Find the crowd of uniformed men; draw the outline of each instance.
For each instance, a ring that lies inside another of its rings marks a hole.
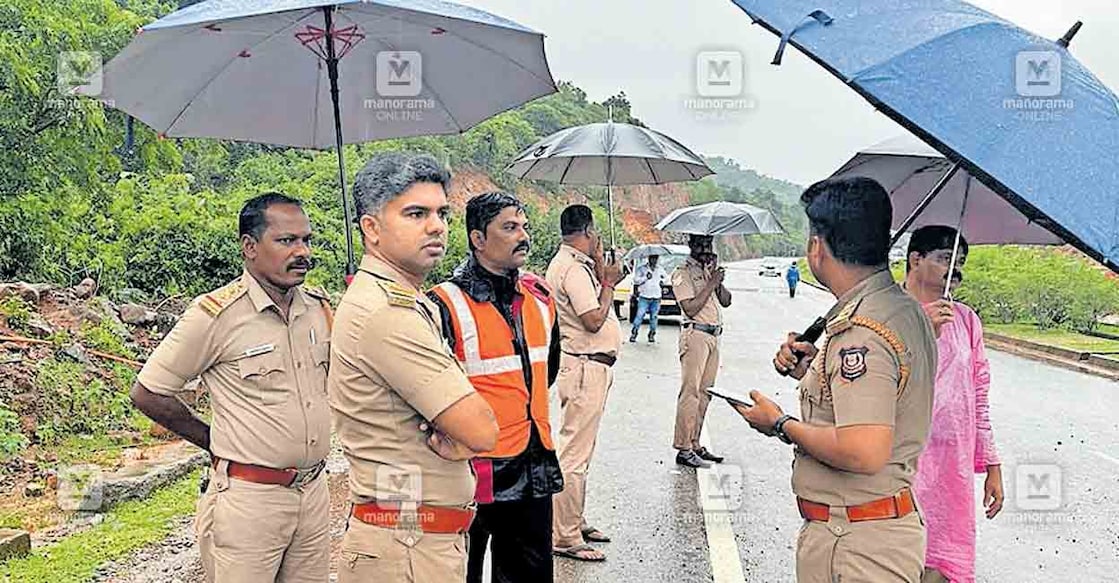
[[[622,336],[613,309],[613,289],[624,274],[603,246],[589,207],[571,204],[560,215],[562,243],[543,277],[521,270],[531,249],[523,204],[507,193],[493,192],[470,199],[464,214],[470,253],[447,280],[425,291],[425,277],[444,258],[449,227],[448,172],[428,155],[385,153],[370,160],[356,177],[353,192],[364,257],[335,311],[325,293],[302,285],[311,264],[312,228],[298,200],[271,192],[247,201],[238,220],[245,273],[228,285],[198,298],[148,360],[133,391],[133,402],[151,418],[212,454],[212,476],[198,504],[196,531],[208,580],[223,583],[328,581],[330,557],[329,497],[323,473],[333,430],[349,463],[349,503],[338,571],[338,581],[480,582],[488,543],[494,581],[551,582],[553,555],[591,561],[606,559],[593,544],[610,538],[585,520],[587,478]],[[928,428],[936,359],[935,336],[920,306],[899,288],[885,269],[891,212],[888,196],[875,182],[856,180],[818,182],[803,195],[811,230],[807,259],[812,271],[839,299],[829,316],[828,336],[821,350],[790,335],[774,358],[775,369],[799,379],[803,421],[785,414],[761,393],[739,411],[757,430],[797,446],[792,483],[805,524],[798,541],[797,572],[800,581],[829,581],[838,564],[852,581],[918,580],[923,563],[925,531],[909,489]],[[709,236],[690,237],[691,255],[670,279],[685,316],[678,347],[682,373],[673,443],[679,465],[701,467],[723,459],[700,446],[699,437],[719,362],[722,309],[732,303]],[[208,425],[175,397],[196,377],[211,394],[212,422]],[[549,425],[549,388],[554,387],[562,408],[558,432]]]

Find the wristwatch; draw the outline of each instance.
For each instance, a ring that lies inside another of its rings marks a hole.
[[[774,423],[773,430],[775,436],[783,442],[787,444],[793,444],[792,440],[784,430],[785,424],[790,421],[799,421],[799,419],[793,416],[786,414],[784,414]]]

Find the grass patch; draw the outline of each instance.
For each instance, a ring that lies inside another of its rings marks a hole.
[[[198,471],[160,490],[148,499],[123,503],[107,512],[104,522],[86,531],[73,535],[54,545],[35,550],[28,557],[14,560],[0,566],[0,578],[13,583],[50,581],[54,583],[79,583],[91,578],[96,568],[105,563],[122,557],[139,548],[162,539],[170,533],[172,520],[193,513],[198,493]]]
[[[1019,323],[1015,324],[985,324],[986,330],[1008,336],[1082,352],[1119,352],[1119,341],[1098,338],[1060,329],[1040,330],[1034,324],[1026,323]]]

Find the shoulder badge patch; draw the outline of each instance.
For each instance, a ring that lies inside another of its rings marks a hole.
[[[238,279],[223,287],[200,297],[199,302],[199,307],[206,313],[212,317],[216,317],[229,305],[240,296],[247,292],[247,288],[239,277]]]
[[[863,376],[867,371],[866,355],[868,352],[868,348],[864,346],[858,347],[846,348],[839,350],[840,362],[840,373],[843,378],[848,381],[853,381]]]
[[[416,306],[418,300],[416,291],[391,281],[386,281],[378,280],[378,283],[387,295],[388,299],[390,305],[394,306],[411,308]]]

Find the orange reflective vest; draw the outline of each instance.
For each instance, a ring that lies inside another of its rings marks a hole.
[[[477,302],[452,282],[445,282],[432,289],[449,309],[454,328],[455,355],[462,364],[475,389],[488,403],[494,411],[499,428],[498,442],[494,450],[480,454],[480,457],[497,458],[515,457],[525,450],[530,440],[531,424],[535,425],[544,446],[549,450],[554,450],[550,428],[548,390],[548,359],[552,330],[556,317],[554,304],[531,293],[522,281],[518,281],[517,290],[521,295],[520,315],[532,369],[532,388],[527,387],[521,358],[514,349],[514,333],[496,306],[488,302]]]

